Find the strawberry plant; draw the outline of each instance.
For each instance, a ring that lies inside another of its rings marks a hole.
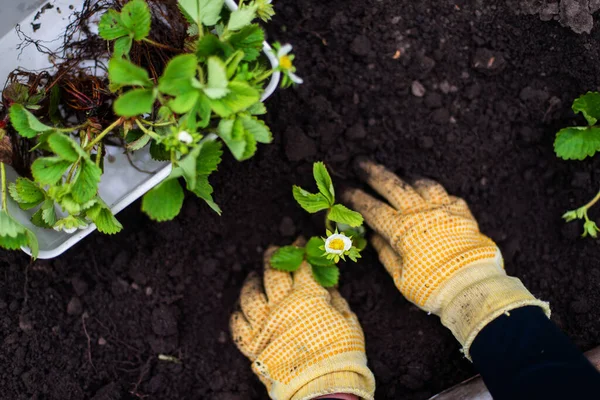
[[[17,134],[15,139],[29,141],[35,158],[26,174],[9,184],[2,173],[2,210],[0,224],[0,246],[11,249],[27,245],[35,252],[34,235],[9,215],[6,205],[7,192],[23,210],[32,210],[31,222],[39,228],[60,230],[71,233],[92,223],[104,234],[118,233],[123,227],[97,192],[103,174],[106,146],[120,140],[128,154],[148,147],[153,159],[172,163],[172,172],[164,181],[144,195],[141,208],[152,220],[169,221],[179,215],[184,199],[184,188],[201,198],[218,214],[222,211],[213,198],[209,178],[221,161],[224,144],[238,161],[248,160],[256,153],[258,145],[272,142],[272,132],[260,117],[267,112],[261,98],[273,73],[281,73],[283,88],[301,82],[292,61],[291,46],[275,44],[271,55],[277,61],[270,64],[262,54],[265,35],[257,20],[269,21],[273,14],[272,2],[264,0],[241,1],[238,8],[232,11],[224,6],[224,0],[178,0],[179,11],[187,23],[187,37],[181,49],[151,39],[153,21],[162,17],[144,0],[132,0],[104,13],[98,23],[99,36],[106,41],[108,50],[107,78],[71,74],[60,67],[52,83],[42,89],[16,86],[14,94],[6,106],[9,125],[5,128]],[[135,47],[144,49],[153,48],[171,54],[160,74],[153,64],[142,66],[132,54]],[[50,97],[50,107],[35,104]]]
[[[600,149],[600,126],[598,123],[600,119],[600,93],[596,92],[589,92],[574,101],[572,108],[575,113],[581,113],[587,122],[588,126],[579,126],[564,128],[557,133],[554,145],[555,151],[558,157],[567,160],[583,160],[596,154]],[[600,191],[592,200],[583,206],[577,209],[566,212],[562,217],[568,222],[579,220],[584,220],[584,228],[583,237],[589,236],[596,238],[600,230],[595,222],[588,217],[588,210],[596,204],[600,199]]]
[[[291,272],[297,270],[304,260],[311,265],[314,278],[324,287],[332,287],[338,284],[339,278],[339,270],[337,266],[340,260],[346,261],[346,257],[355,262],[361,257],[360,253],[367,245],[364,235],[363,219],[362,215],[340,204],[336,204],[335,191],[332,180],[323,162],[318,162],[313,165],[313,173],[318,189],[318,193],[312,193],[298,186],[293,186],[293,196],[300,206],[309,213],[325,212],[326,237],[320,237],[316,236],[309,239],[305,246],[288,246],[282,247],[275,252],[271,258],[270,263],[273,268]]]

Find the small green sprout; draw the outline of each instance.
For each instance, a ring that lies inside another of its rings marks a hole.
[[[585,158],[594,156],[600,149],[600,125],[597,124],[600,119],[600,93],[596,92],[589,92],[575,100],[572,106],[572,110],[576,113],[581,113],[587,121],[588,126],[581,126],[564,128],[557,133],[554,145],[555,151],[558,157],[567,160],[584,160]],[[563,217],[567,223],[578,219],[584,221],[584,231],[582,237],[588,237],[597,238],[599,229],[595,222],[588,217],[588,210],[600,200],[600,191],[589,203],[577,209],[566,212]]]
[[[600,199],[600,191],[590,202],[583,206],[575,210],[568,211],[563,215],[563,219],[567,222],[571,222],[575,220],[584,220],[584,232],[581,237],[585,237],[589,236],[596,239],[600,230],[594,221],[588,217],[588,210],[597,203]]]
[[[332,287],[338,284],[339,278],[339,270],[336,264],[347,257],[355,262],[361,257],[360,252],[365,248],[367,243],[364,237],[363,217],[358,213],[349,209],[342,205],[335,203],[335,192],[332,180],[323,162],[316,162],[313,167],[313,173],[318,189],[318,193],[311,193],[297,186],[293,186],[293,196],[300,206],[310,213],[326,211],[325,221],[327,238],[312,237],[304,247],[292,246],[286,246],[279,249],[274,253],[270,261],[272,267],[279,270],[291,272],[296,271],[305,260],[311,265],[314,278],[324,287]]]

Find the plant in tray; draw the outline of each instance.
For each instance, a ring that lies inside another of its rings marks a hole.
[[[312,193],[298,186],[293,186],[293,195],[295,199],[303,209],[310,213],[325,212],[326,237],[312,237],[304,247],[298,246],[286,246],[279,249],[274,253],[270,261],[272,267],[276,269],[290,272],[298,269],[303,261],[307,261],[311,266],[314,277],[323,287],[331,287],[337,285],[339,278],[339,270],[337,265],[341,259],[345,261],[347,257],[355,262],[361,257],[360,252],[366,247],[367,243],[364,237],[363,217],[358,213],[340,204],[336,204],[335,192],[332,180],[323,162],[316,162],[313,167],[313,175],[318,188],[318,193]]]
[[[584,160],[585,158],[594,156],[600,149],[600,126],[598,123],[600,119],[600,93],[596,92],[589,92],[574,101],[572,108],[575,113],[581,113],[589,125],[564,128],[557,133],[554,145],[555,151],[558,157],[567,160]],[[600,191],[592,200],[580,208],[566,212],[563,216],[567,223],[579,219],[584,221],[584,228],[583,237],[589,236],[596,238],[600,230],[594,221],[589,218],[588,214],[588,210],[596,204],[600,199]]]
[[[107,78],[71,73],[72,63],[58,71],[44,88],[11,86],[15,93],[5,106],[13,141],[28,141],[35,158],[23,176],[9,184],[3,173],[2,190],[4,200],[7,192],[22,209],[35,211],[30,220],[37,227],[64,231],[70,233],[94,223],[101,232],[112,235],[123,228],[97,192],[103,174],[106,146],[118,141],[128,153],[148,148],[153,159],[172,163],[172,174],[142,197],[142,210],[156,221],[167,221],[179,215],[184,199],[184,187],[205,201],[217,214],[222,212],[212,197],[213,189],[208,179],[221,162],[223,142],[238,161],[247,160],[255,154],[258,145],[272,142],[272,132],[260,118],[267,111],[262,101],[265,86],[275,72],[283,73],[283,87],[302,82],[295,74],[290,46],[276,44],[272,55],[277,61],[269,64],[263,55],[264,31],[255,21],[260,18],[266,21],[274,14],[272,6],[268,0],[241,1],[236,11],[224,7],[224,0],[178,0],[178,7],[188,24],[187,37],[179,48],[151,39],[154,8],[144,0],[131,0],[119,9],[110,9],[103,14],[98,25],[99,36],[109,44]],[[0,246],[12,249],[28,244],[33,251],[32,233],[16,226],[3,201],[0,228]],[[141,47],[171,54],[161,66],[149,63],[142,66],[132,54]],[[36,104],[47,98],[51,99],[47,108]]]

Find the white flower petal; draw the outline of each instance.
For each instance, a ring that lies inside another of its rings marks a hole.
[[[352,246],[352,240],[348,237],[343,234],[333,234],[326,239],[325,244],[325,249],[327,253],[332,254],[340,255],[344,253],[349,250]],[[335,240],[337,242],[341,240],[343,243],[343,249],[335,248],[330,247]]]
[[[289,54],[292,50],[293,48],[291,44],[288,44],[281,46],[277,53],[278,58],[280,58],[284,56]]]
[[[191,144],[193,141],[193,137],[186,131],[181,131],[178,135],[178,140],[183,143],[187,144]]]
[[[302,78],[301,78],[297,75],[294,73],[291,72],[288,74],[290,79],[295,83],[297,84],[301,84],[304,82]]]

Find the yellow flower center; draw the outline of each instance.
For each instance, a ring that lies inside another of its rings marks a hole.
[[[337,238],[332,240],[331,241],[329,244],[329,248],[337,251],[344,250],[345,246],[344,240]]]
[[[281,57],[280,56],[279,62],[281,67],[284,69],[288,70],[292,68],[292,61],[289,56],[285,55]]]

